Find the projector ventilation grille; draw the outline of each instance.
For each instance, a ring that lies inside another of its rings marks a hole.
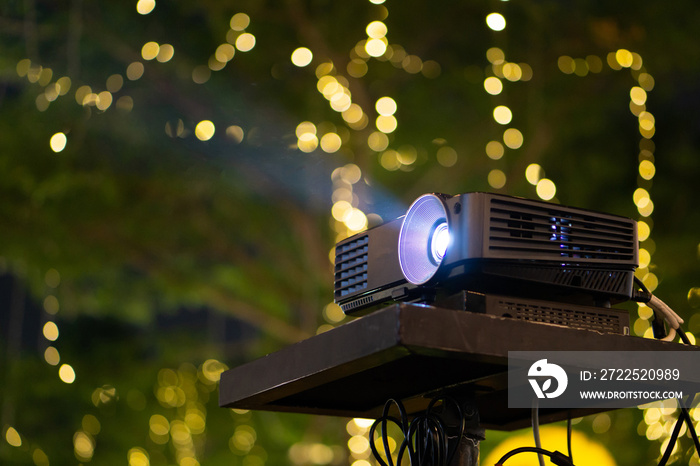
[[[368,284],[368,236],[364,235],[351,241],[337,245],[336,249],[335,264],[335,299],[342,298],[367,288]]]
[[[587,263],[603,262],[624,263],[636,265],[636,238],[634,220],[599,215],[579,210],[546,205],[536,205],[516,200],[492,199],[490,207],[489,240],[489,251],[497,256],[518,259],[550,260]]]
[[[530,302],[520,302],[508,299],[498,299],[497,304],[497,313],[503,316],[534,322],[561,325],[574,328],[593,330],[605,333],[629,334],[629,318],[625,319],[626,315],[624,311],[606,308],[600,309],[563,305],[559,306],[555,303],[545,304]]]
[[[604,293],[621,294],[625,295],[629,293],[632,278],[631,271],[622,270],[582,268],[540,265],[536,267],[522,264],[495,263],[484,265],[484,272],[495,275],[507,277],[520,278],[527,277],[528,281],[550,283],[563,286],[591,290]]]

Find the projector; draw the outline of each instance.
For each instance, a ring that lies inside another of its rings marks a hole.
[[[424,194],[414,201],[404,216],[343,240],[335,247],[335,269],[334,300],[346,314],[367,312],[382,304],[401,302],[433,304],[460,302],[455,296],[465,292],[513,296],[602,308],[631,299],[634,273],[638,263],[638,246],[636,222],[628,218],[543,202],[490,193],[474,192],[452,196],[436,193]]]

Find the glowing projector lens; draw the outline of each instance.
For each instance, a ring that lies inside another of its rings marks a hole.
[[[427,194],[420,197],[411,205],[404,219],[399,236],[398,246],[400,268],[407,281],[416,285],[420,285],[429,281],[437,272],[449,246],[450,236],[446,208],[441,198],[433,194]]]
[[[434,261],[439,264],[442,260],[444,256],[448,246],[450,238],[448,227],[446,221],[437,225],[431,237],[430,244],[431,255]]]

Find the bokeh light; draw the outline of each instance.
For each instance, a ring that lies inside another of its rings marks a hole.
[[[203,120],[198,123],[195,128],[195,135],[198,139],[202,141],[206,141],[210,140],[213,136],[215,132],[215,127],[213,123],[209,120]]]
[[[294,65],[298,67],[304,67],[308,66],[311,62],[313,58],[313,54],[309,48],[303,47],[299,47],[293,51],[291,56],[291,60]]]
[[[486,18],[486,22],[488,27],[494,31],[501,31],[505,29],[506,25],[506,21],[504,17],[499,13],[490,13]]]
[[[155,0],[138,0],[136,7],[138,13],[142,15],[146,15],[152,12],[155,8],[156,4]]]
[[[67,144],[67,137],[63,132],[59,132],[55,134],[50,138],[50,146],[52,150],[57,153],[63,151]]]

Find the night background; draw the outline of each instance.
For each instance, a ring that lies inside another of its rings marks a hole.
[[[0,463],[11,465],[127,464],[131,465],[372,465],[366,421],[314,416],[219,409],[217,381],[223,371],[348,321],[333,303],[332,248],[339,239],[400,216],[421,193],[487,191],[582,207],[638,220],[641,262],[636,277],[684,318],[689,339],[700,331],[700,69],[699,10],[695,1],[497,1],[429,2],[387,0],[173,1],[8,0],[0,6]],[[577,465],[656,465],[678,415],[675,403],[657,403],[576,419],[573,446]],[[482,464],[493,464],[501,452],[533,442],[528,430],[513,433],[489,432],[482,446]],[[635,335],[650,337],[650,308],[626,303]],[[700,464],[685,426],[672,459],[676,464]],[[565,450],[565,423],[542,427],[544,447]],[[508,465],[531,464],[531,457],[509,459]]]

